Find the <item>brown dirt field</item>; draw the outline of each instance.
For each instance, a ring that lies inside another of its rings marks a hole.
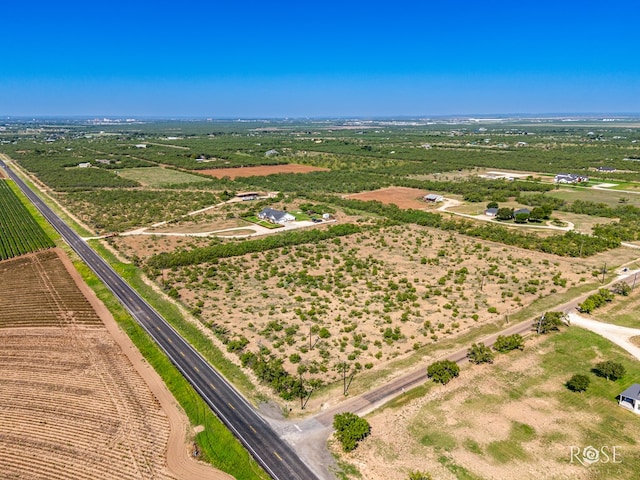
[[[188,421],[159,377],[121,330],[104,306],[86,285],[63,252],[57,249],[1,263],[0,297],[3,303],[0,312],[0,382],[3,387],[0,391],[0,462],[3,478],[14,479],[161,479],[228,479],[232,478],[192,458],[188,450]],[[26,296],[12,295],[14,283],[29,276],[31,280],[30,297],[45,297],[46,301],[36,305],[38,310],[30,310]],[[23,311],[23,319],[5,316],[8,310]],[[86,308],[94,312],[92,316],[105,322],[94,322]],[[48,320],[53,313],[57,314],[57,324]]]
[[[325,168],[296,164],[284,164],[282,165],[267,165],[251,167],[228,168],[201,170],[197,171],[200,173],[213,176],[217,178],[221,178],[228,177],[232,179],[241,177],[258,176],[263,176],[282,173],[306,173],[316,171],[329,171]]]
[[[635,345],[640,347],[640,336],[630,337],[630,342],[634,344]]]
[[[429,191],[404,187],[390,187],[374,191],[365,192],[347,196],[347,198],[364,201],[368,201],[372,200],[379,201],[385,204],[394,204],[403,209],[424,209],[437,204],[428,204],[420,199],[429,193]]]

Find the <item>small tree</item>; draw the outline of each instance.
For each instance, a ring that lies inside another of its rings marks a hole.
[[[569,390],[576,392],[584,392],[588,387],[590,383],[590,379],[588,376],[581,374],[576,374],[571,377],[571,379],[567,381],[566,385]]]
[[[507,336],[498,336],[494,344],[493,348],[497,351],[503,353],[513,350],[517,349],[522,350],[524,349],[524,340],[522,336],[518,334],[514,334]]]
[[[617,362],[609,361],[605,361],[599,363],[595,365],[594,371],[596,374],[609,380],[615,381],[621,378],[625,375],[626,371],[625,367],[621,364]]]
[[[446,384],[452,379],[458,376],[460,371],[459,367],[455,362],[448,360],[443,360],[432,363],[427,369],[428,376],[437,383]]]
[[[432,478],[431,474],[424,472],[417,471],[414,471],[410,472],[407,480],[432,480]]]
[[[474,344],[468,349],[467,356],[470,362],[475,364],[488,363],[493,363],[494,354],[490,348],[483,343]]]
[[[624,296],[628,296],[630,294],[631,290],[631,286],[627,283],[623,281],[620,281],[615,283],[612,287],[612,291],[617,294]]]
[[[345,412],[334,416],[333,426],[335,430],[335,434],[341,444],[344,451],[347,452],[353,451],[357,446],[359,441],[360,441],[367,437],[370,433],[371,428],[368,422],[364,419],[350,412]]]
[[[553,312],[546,312],[541,318],[535,325],[537,329],[538,333],[543,334],[550,332],[550,331],[559,330],[560,326],[567,323],[567,315],[563,312],[551,311]]]
[[[488,209],[493,208],[499,208],[499,206],[498,202],[494,201],[492,201],[488,203],[486,208]]]

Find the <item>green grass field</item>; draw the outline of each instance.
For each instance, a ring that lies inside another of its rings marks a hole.
[[[199,182],[205,182],[210,181],[206,178],[172,169],[157,167],[145,167],[143,168],[137,168],[123,169],[118,171],[119,176],[138,182],[143,185],[154,188],[163,187],[169,185],[185,184]]]
[[[463,378],[451,382],[444,393],[433,400],[424,403],[406,429],[413,441],[405,447],[428,456],[435,455],[441,465],[457,467],[456,478],[482,478],[469,460],[469,454],[500,472],[531,472],[543,454],[547,456],[544,461],[552,464],[548,478],[564,478],[564,474],[573,471],[576,478],[603,479],[633,478],[640,469],[640,417],[617,405],[616,396],[631,384],[640,382],[640,363],[617,346],[597,335],[577,327],[571,327],[525,348],[523,353],[513,352],[492,366],[470,366],[478,374],[473,379]],[[571,462],[570,446],[616,446],[621,463],[601,462],[585,467]],[[623,378],[615,382],[596,376],[591,370],[595,364],[604,359],[616,361],[625,365],[627,373]],[[576,372],[590,376],[591,384],[583,394],[570,392],[563,384]],[[493,419],[501,419],[505,424],[499,434],[469,436],[469,432],[482,428]],[[478,385],[496,384],[490,391],[479,394]],[[513,368],[517,361],[529,364],[528,368]]]
[[[640,195],[612,190],[602,190],[590,188],[575,187],[569,188],[564,187],[557,190],[549,191],[546,195],[560,198],[569,202],[573,202],[577,200],[588,201],[607,204],[612,207],[623,205],[619,199],[628,199],[627,205],[632,205],[640,208]]]

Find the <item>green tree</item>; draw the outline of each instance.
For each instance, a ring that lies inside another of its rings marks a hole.
[[[369,423],[364,419],[350,412],[349,412],[334,415],[333,427],[335,430],[335,435],[340,442],[344,451],[347,452],[353,451],[357,447],[358,443],[369,435],[371,429]]]
[[[539,321],[534,324],[534,326],[540,334],[545,334],[551,331],[557,331],[562,325],[567,323],[568,316],[564,312],[554,311],[549,312],[545,312]]]
[[[467,356],[470,362],[475,364],[488,363],[493,363],[494,354],[490,348],[483,343],[474,344],[468,349]]]
[[[631,290],[631,286],[627,283],[623,281],[620,281],[615,283],[612,287],[612,291],[617,294],[624,296],[628,296],[630,294]]]
[[[530,213],[518,213],[516,214],[515,215],[515,220],[514,218],[515,223],[522,224],[527,223],[530,217]]]
[[[567,381],[566,385],[569,390],[576,392],[584,392],[588,387],[590,383],[590,379],[588,376],[581,374],[576,374],[571,377],[571,379]]]
[[[625,375],[626,371],[625,367],[621,364],[617,362],[609,361],[605,361],[599,363],[595,365],[594,369],[594,373],[609,380],[615,381],[621,378]]]
[[[493,208],[499,208],[499,206],[498,202],[494,201],[488,203],[486,208],[488,209]]]
[[[428,366],[427,371],[429,377],[437,383],[446,384],[452,379],[458,376],[460,371],[459,367],[455,362],[448,360],[441,360],[443,361],[438,361]]]
[[[498,336],[494,344],[493,348],[497,351],[503,353],[513,350],[517,349],[522,350],[524,349],[524,341],[523,337],[519,334],[514,334],[507,336]]]
[[[510,220],[513,218],[513,214],[514,210],[513,208],[503,207],[504,208],[499,208],[495,217],[499,220],[505,221]]]

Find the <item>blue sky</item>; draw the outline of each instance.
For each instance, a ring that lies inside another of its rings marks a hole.
[[[609,113],[640,112],[640,41],[636,25],[640,10],[637,0],[606,3],[568,0],[525,2],[488,1],[484,2],[374,1],[272,2],[164,1],[56,2],[36,0],[28,3],[10,2],[2,7],[0,65],[0,115],[199,116],[209,117],[410,116],[516,113]]]

